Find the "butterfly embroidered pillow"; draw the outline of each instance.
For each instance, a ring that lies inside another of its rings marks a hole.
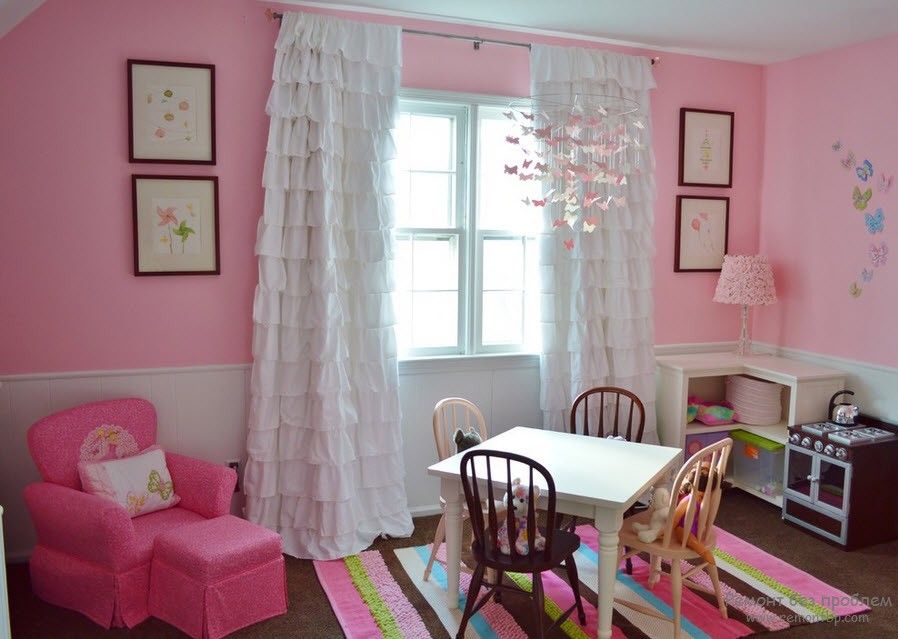
[[[174,493],[173,483],[166,465],[165,452],[157,446],[151,446],[140,453],[130,457],[100,461],[83,461],[78,464],[83,491],[111,499],[126,509],[131,517],[171,507],[177,504],[181,499]]]

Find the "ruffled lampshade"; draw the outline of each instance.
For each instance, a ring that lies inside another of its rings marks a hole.
[[[750,352],[750,340],[748,332],[748,306],[773,304],[777,299],[772,269],[765,255],[725,255],[720,275],[713,299],[716,302],[742,305],[742,324],[737,354],[744,355]]]

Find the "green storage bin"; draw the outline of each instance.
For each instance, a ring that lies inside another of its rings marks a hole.
[[[734,441],[732,454],[733,466],[733,479],[735,483],[745,486],[772,497],[782,495],[783,487],[785,445],[744,430],[735,430],[730,432],[730,436]]]

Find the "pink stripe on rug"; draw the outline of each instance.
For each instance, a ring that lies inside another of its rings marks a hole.
[[[372,614],[355,587],[345,564],[341,559],[330,561],[317,561],[313,563],[320,582],[330,602],[332,608],[340,624],[348,639],[380,639],[382,634]]]
[[[375,584],[379,595],[391,613],[402,635],[409,638],[428,637],[428,632],[419,614],[415,609],[391,574],[385,563],[379,551],[365,551],[358,555],[365,570],[371,582]]]
[[[546,597],[555,602],[563,612],[574,604],[574,597],[570,584],[552,571],[542,573],[543,584]],[[586,625],[580,625],[576,609],[572,612],[568,619],[573,623],[583,629],[586,635],[592,637],[597,635],[597,628],[598,614],[596,608],[583,599],[583,605],[586,618]],[[612,625],[612,639],[626,639],[624,632],[619,628]]]
[[[849,615],[867,611],[869,607],[858,601],[853,597],[827,584],[720,528],[716,528],[718,548],[751,565],[773,579],[810,599],[817,604],[831,610],[838,616]]]

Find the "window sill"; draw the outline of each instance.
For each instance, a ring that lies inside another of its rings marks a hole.
[[[539,355],[535,353],[493,353],[495,354],[442,356],[401,359],[398,365],[400,375],[480,371],[503,369],[512,369],[535,368],[539,366]]]

